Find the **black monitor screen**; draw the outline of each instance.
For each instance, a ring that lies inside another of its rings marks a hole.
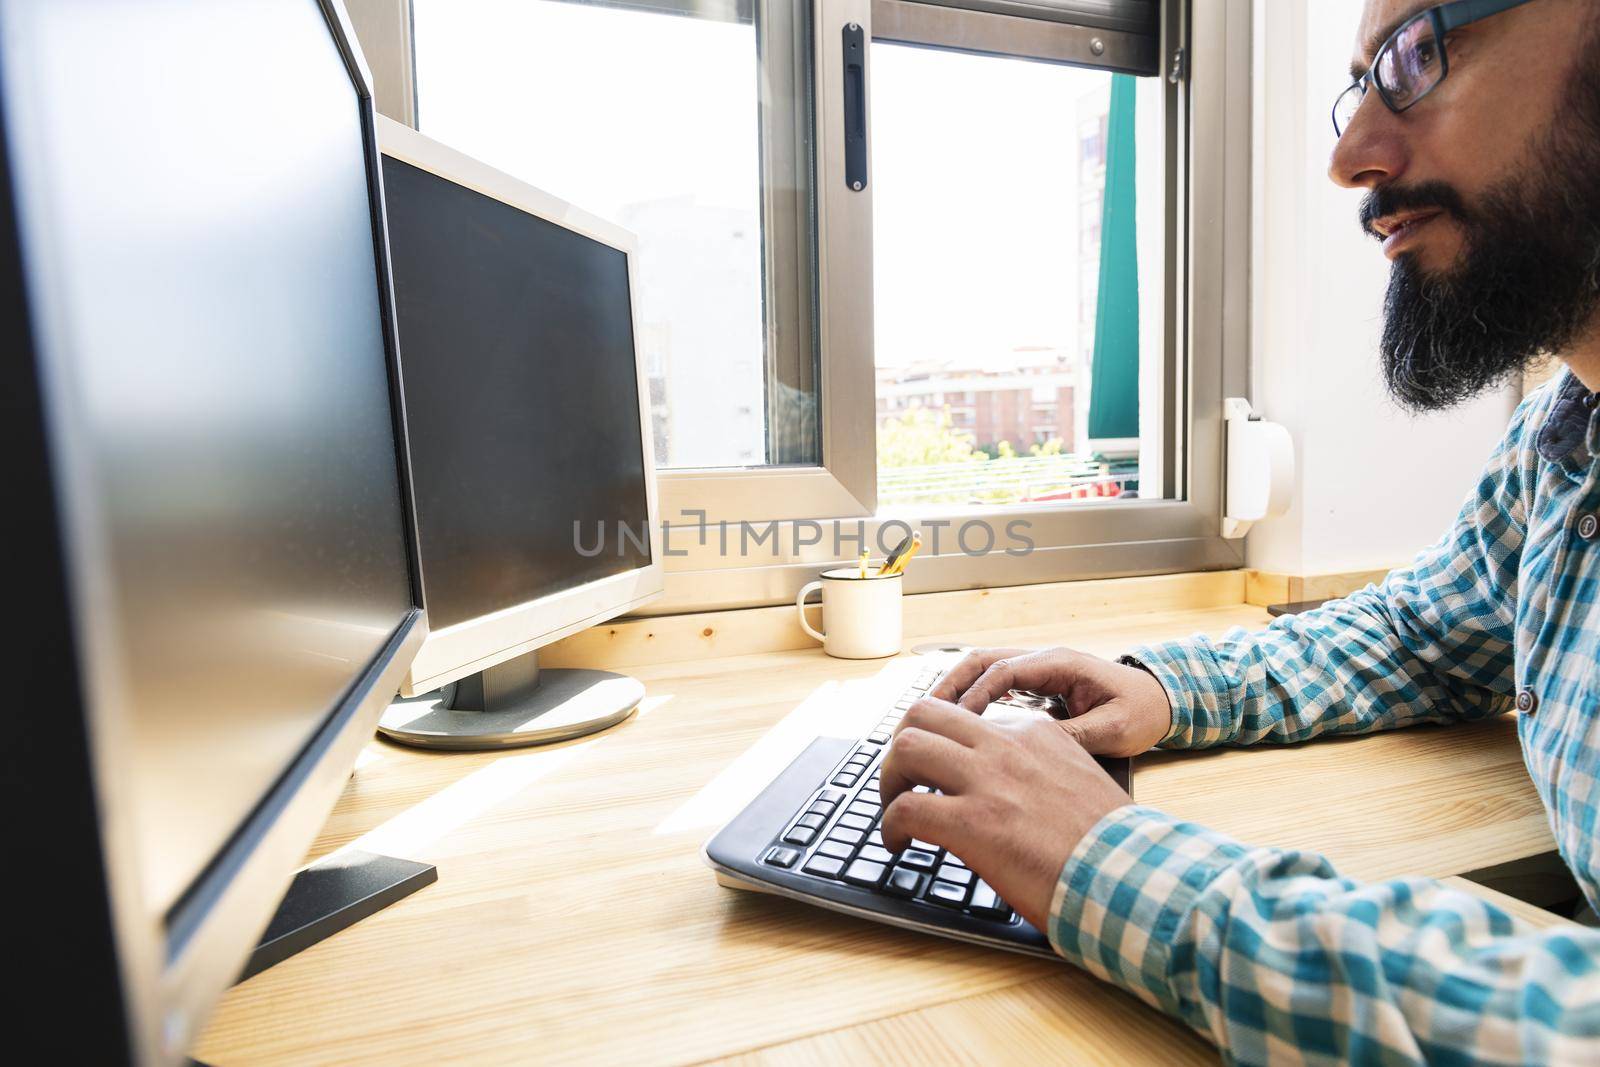
[[[627,263],[624,252],[395,159],[384,157],[384,175],[425,601],[435,630],[650,564],[646,483]]]
[[[26,270],[76,587],[76,625],[84,635],[95,705],[119,727],[106,743],[127,774],[117,795],[103,799],[136,837],[146,907],[166,914],[268,794],[414,610],[380,297],[369,166],[358,93],[317,2],[138,4],[51,0],[0,6],[6,129]]]

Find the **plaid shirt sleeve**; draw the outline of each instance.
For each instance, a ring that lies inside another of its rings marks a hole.
[[[1537,392],[1522,404],[1451,529],[1441,540],[1378,584],[1304,614],[1279,618],[1263,632],[1236,629],[1216,640],[1202,637],[1136,648],[1133,652],[1164,685],[1172,704],[1173,722],[1164,747],[1193,748],[1264,741],[1295,742],[1322,734],[1357,734],[1421,722],[1484,718],[1509,710],[1513,688],[1514,616],[1518,569],[1538,467],[1532,426],[1546,395]]]
[[[1580,927],[1536,932],[1484,901],[1422,878],[1364,885],[1339,877],[1324,858],[1303,852],[1253,848],[1147,808],[1129,806],[1110,813],[1081,841],[1061,873],[1052,910],[1050,941],[1061,955],[1181,1019],[1215,1042],[1230,1063],[1594,1063],[1600,1054],[1600,931]]]

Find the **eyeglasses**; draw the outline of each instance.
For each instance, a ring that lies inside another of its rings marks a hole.
[[[1371,67],[1338,97],[1332,110],[1336,136],[1342,137],[1366,97],[1369,87],[1376,87],[1380,98],[1392,112],[1400,113],[1409,109],[1435,89],[1447,76],[1449,67],[1445,36],[1454,30],[1522,5],[1531,0],[1457,0],[1424,10],[1401,25],[1378,50]]]

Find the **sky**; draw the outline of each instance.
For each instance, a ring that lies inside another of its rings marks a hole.
[[[902,365],[922,357],[998,356],[1017,346],[1077,347],[1077,110],[1079,98],[1108,81],[1102,72],[880,44],[873,45],[870,128],[873,157],[876,337],[879,366]],[[617,220],[628,203],[677,196],[741,210],[758,226],[757,66],[753,28],[741,25],[542,0],[415,0],[419,126],[426,133],[597,214]]]

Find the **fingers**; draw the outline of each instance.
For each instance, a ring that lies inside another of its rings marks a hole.
[[[886,807],[917,784],[953,793],[963,792],[969,785],[972,750],[949,738],[927,730],[912,728],[897,733],[881,766],[879,792]]]
[[[1028,652],[1009,657],[998,657],[971,683],[959,700],[960,706],[971,712],[981,713],[990,704],[1003,698],[1013,689],[1046,690],[1051,689],[1062,673],[1062,659],[1072,654],[1060,649]]]
[[[959,798],[928,793],[907,792],[886,806],[881,826],[885,849],[898,853],[906,849],[913,839],[927,841],[959,852],[961,843],[956,840],[962,830],[959,819]]]
[[[968,747],[977,745],[990,728],[978,718],[950,703],[932,698],[925,698],[916,702],[907,711],[897,727],[897,732],[915,728],[939,734]]]
[[[1082,715],[1062,721],[1058,724],[1090,754],[1106,756],[1131,756],[1139,754],[1143,750],[1136,746],[1130,751],[1126,711],[1113,701],[1089,711]]]
[[[976,650],[967,654],[944,674],[930,691],[929,697],[954,703],[982,673],[996,660],[1026,655],[1029,650],[1013,648],[992,648]]]

